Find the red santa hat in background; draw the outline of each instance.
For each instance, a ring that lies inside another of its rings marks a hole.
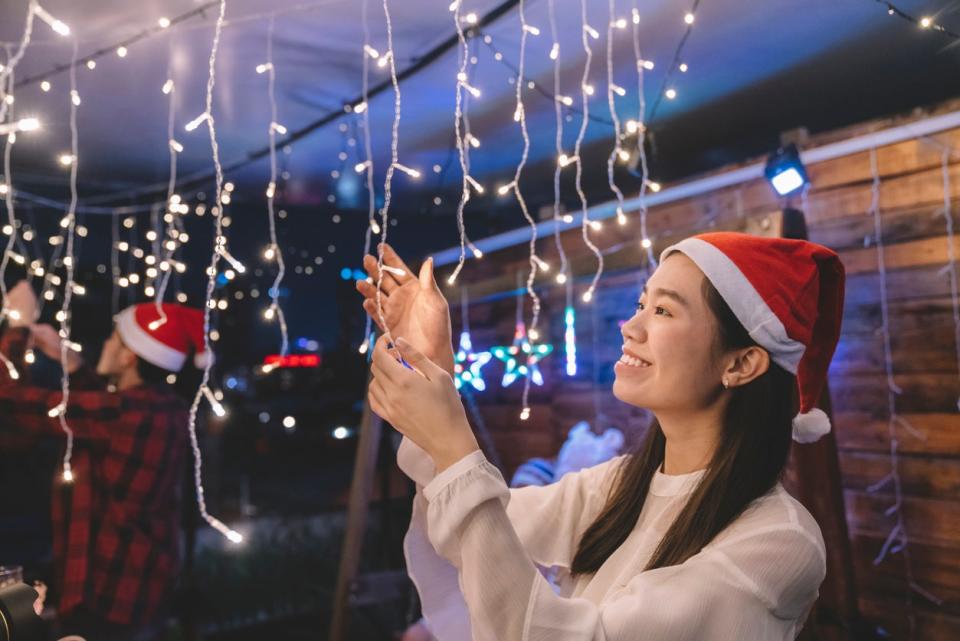
[[[831,430],[827,414],[815,407],[825,383],[828,367],[839,339],[845,288],[845,271],[837,253],[823,246],[803,240],[760,237],[737,232],[711,232],[690,237],[665,249],[661,254],[661,263],[671,252],[678,251],[693,260],[717,290],[752,338],[769,352],[772,361],[797,376],[801,411],[793,421],[793,439],[802,443],[814,442]]]
[[[125,308],[117,317],[116,326],[123,343],[139,357],[156,366],[172,372],[179,372],[190,354],[194,354],[194,364],[199,368],[203,368],[210,357],[204,346],[204,319],[202,310],[174,304],[161,304],[165,321],[154,303],[144,303]]]

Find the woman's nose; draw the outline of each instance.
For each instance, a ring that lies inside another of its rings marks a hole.
[[[632,317],[625,322],[621,328],[621,332],[624,338],[637,342],[642,342],[646,338],[645,322],[641,311],[637,311]]]

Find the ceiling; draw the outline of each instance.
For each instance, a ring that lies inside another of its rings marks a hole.
[[[780,131],[803,125],[817,131],[957,94],[944,75],[956,71],[957,53],[950,40],[888,16],[884,6],[872,0],[704,0],[682,56],[690,71],[673,75],[676,100],[656,100],[685,27],[683,16],[690,4],[663,0],[636,0],[641,15],[640,38],[643,56],[659,64],[645,75],[647,111],[660,102],[650,125],[656,139],[654,177],[673,178],[732,160],[775,142]],[[270,119],[266,76],[254,71],[266,58],[271,11],[276,13],[273,39],[278,120],[292,132],[336,112],[361,93],[364,3],[357,0],[277,0],[268,6],[254,0],[229,0],[218,60],[214,106],[222,159],[229,164],[265,147]],[[189,134],[181,126],[202,112],[216,7],[130,46],[125,59],[108,53],[93,70],[78,69],[81,193],[120,192],[165,182],[167,175],[167,98],[159,91],[168,75],[176,82],[177,139],[186,147],[179,160],[181,175],[210,170],[210,145],[203,127]],[[523,152],[519,126],[513,121],[515,64],[519,61],[520,22],[515,8],[482,29],[492,42],[473,41],[471,81],[483,94],[468,103],[472,129],[482,143],[471,157],[471,173],[484,183],[506,182]],[[454,46],[401,84],[400,162],[426,173],[418,183],[400,174],[394,181],[399,192],[433,193],[440,189],[430,167],[452,165],[454,92],[458,50]],[[298,141],[280,160],[289,174],[284,196],[294,201],[324,203],[332,193],[344,208],[365,202],[353,165],[361,159],[357,116],[345,114]],[[193,0],[76,2],[45,0],[44,7],[71,26],[79,41],[80,57],[154,26],[160,16],[175,17],[199,6]],[[17,148],[16,161],[26,180],[64,182],[55,157],[69,148],[67,73],[49,76],[53,89],[44,94],[36,81],[16,90],[18,114],[38,114],[45,126]],[[397,69],[402,71],[455,32],[447,0],[391,2]],[[596,89],[588,110],[600,120],[587,126],[585,142],[604,148],[595,171],[584,170],[587,183],[602,177],[612,130],[606,96],[606,32],[608,1],[587,0],[588,22],[600,31],[588,77]],[[585,58],[581,41],[579,1],[555,0],[562,92],[580,101],[578,86]],[[541,35],[527,37],[525,78],[552,92],[551,34],[547,0],[525,0],[526,22],[541,28]],[[554,158],[554,100],[528,88],[523,94],[531,140],[529,167],[552,166]],[[71,59],[70,42],[38,22],[33,41],[17,71],[17,79],[36,78]],[[614,30],[613,59],[614,82],[628,90],[615,104],[621,118],[637,117],[638,95],[630,30]],[[370,101],[370,124],[378,184],[389,158],[394,93],[386,90]],[[12,43],[20,38],[27,0],[2,0],[0,39]],[[382,3],[369,0],[367,20],[373,47],[387,50]],[[268,163],[263,159],[229,177],[260,190],[268,179]],[[941,10],[940,19],[950,23],[949,2],[902,0],[900,7],[921,16]],[[484,14],[501,3],[488,0],[464,0],[462,13]],[[579,113],[570,110],[563,145],[571,150],[581,121]],[[459,186],[459,170],[443,175],[450,194]],[[628,0],[615,0],[615,15],[630,17]],[[390,78],[386,71],[372,66],[371,85]]]

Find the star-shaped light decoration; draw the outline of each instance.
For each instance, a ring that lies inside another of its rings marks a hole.
[[[483,391],[487,388],[481,373],[481,368],[491,360],[492,356],[490,352],[473,352],[471,339],[468,331],[463,331],[460,336],[459,349],[455,355],[454,374],[455,385],[458,390],[465,384],[469,384],[478,391]]]
[[[543,386],[543,380],[538,363],[553,351],[553,345],[531,343],[527,335],[527,331],[524,323],[519,322],[516,327],[515,337],[511,346],[499,346],[491,348],[491,355],[504,362],[506,368],[502,380],[502,386],[507,387],[519,377],[529,376],[531,381],[539,386]]]

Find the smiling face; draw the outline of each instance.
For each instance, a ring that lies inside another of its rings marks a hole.
[[[720,386],[722,366],[716,346],[717,322],[702,293],[705,276],[692,260],[680,253],[674,253],[662,262],[648,281],[635,315],[622,326],[624,356],[615,365],[614,396],[625,402],[657,412],[696,412],[716,400]]]

